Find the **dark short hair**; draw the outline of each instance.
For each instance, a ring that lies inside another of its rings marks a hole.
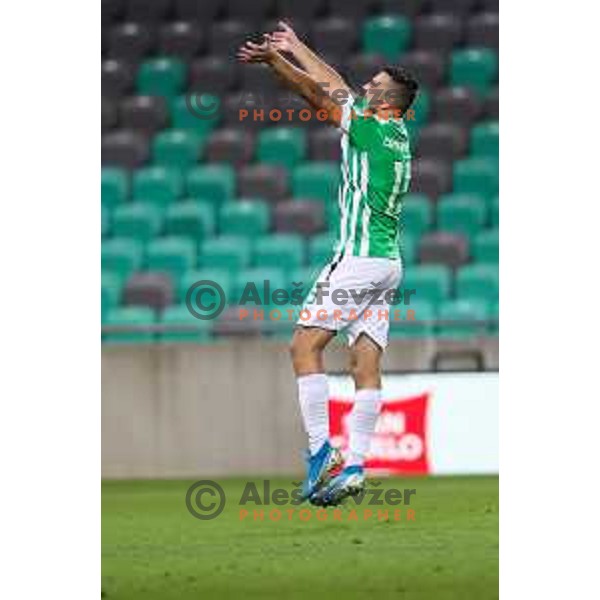
[[[399,107],[404,112],[409,108],[415,99],[419,88],[418,82],[415,78],[409,71],[402,67],[396,66],[384,66],[381,70],[388,74],[394,82],[398,83],[400,90]]]

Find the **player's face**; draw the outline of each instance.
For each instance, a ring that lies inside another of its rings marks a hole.
[[[372,79],[362,86],[365,96],[368,100],[369,106],[374,108],[377,106],[395,106],[398,98],[398,91],[397,86],[388,73],[382,71],[376,74]]]

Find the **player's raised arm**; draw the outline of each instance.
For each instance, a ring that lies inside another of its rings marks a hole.
[[[261,45],[249,41],[239,49],[237,57],[243,63],[263,63],[268,65],[284,82],[287,86],[300,95],[316,110],[322,110],[326,112],[328,121],[337,127],[341,127],[342,117],[342,106],[334,101],[320,83],[307,73],[294,66],[277,51],[270,42],[268,36],[265,36],[265,40]]]
[[[318,82],[324,85],[329,94],[333,94],[335,90],[344,90],[350,93],[350,87],[338,72],[324,61],[321,57],[302,42],[297,36],[293,29],[283,21],[278,22],[279,29],[269,35],[270,40],[274,48],[278,51],[283,52],[287,52],[293,56],[306,71],[306,72]]]

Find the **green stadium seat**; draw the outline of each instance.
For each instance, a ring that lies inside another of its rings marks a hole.
[[[499,125],[497,121],[478,124],[471,130],[470,147],[470,152],[472,156],[493,156],[497,157],[499,154]]]
[[[383,55],[388,61],[397,61],[401,53],[406,50],[410,42],[411,32],[410,22],[404,17],[397,15],[385,15],[369,18],[364,22],[362,32],[362,48],[364,53],[371,53]]]
[[[425,89],[420,89],[414,102],[410,110],[414,110],[414,118],[409,118],[410,113],[407,113],[405,123],[409,131],[411,142],[414,138],[413,135],[421,126],[427,122],[431,107],[431,101],[429,93]]]
[[[433,304],[424,300],[417,301],[413,299],[408,306],[404,303],[389,307],[390,328],[389,332],[392,339],[407,339],[427,337],[433,335],[435,314]],[[396,319],[396,313],[399,313],[400,318]]]
[[[277,234],[262,237],[256,240],[254,248],[254,264],[265,268],[276,267],[284,269],[287,273],[304,265],[305,259],[305,248],[303,239],[299,235],[289,234]]]
[[[497,300],[499,293],[499,277],[497,265],[485,265],[476,264],[465,266],[459,269],[456,278],[456,298],[461,299],[484,301],[488,303]]]
[[[490,214],[489,221],[491,226],[498,228],[499,226],[499,197],[495,196],[492,200],[490,210]]]
[[[335,247],[335,237],[329,233],[325,233],[314,236],[309,239],[308,246],[309,265],[313,268],[323,268],[331,259],[334,255]]]
[[[464,339],[487,334],[487,324],[486,322],[489,317],[487,305],[483,301],[459,299],[450,301],[442,304],[438,313],[438,325],[437,330],[440,337],[447,338]]]
[[[154,139],[153,146],[153,157],[155,164],[170,167],[189,168],[197,163],[201,154],[201,139],[191,131],[178,129],[171,129],[157,134]]]
[[[221,287],[228,303],[231,300],[233,291],[233,274],[226,269],[207,267],[203,267],[187,271],[183,274],[178,284],[177,291],[177,296],[180,302],[185,303],[188,292],[195,284],[201,281],[207,281],[214,282]],[[196,287],[191,296],[190,301],[194,304],[198,289]],[[214,297],[205,301],[213,300],[218,301],[218,298]]]
[[[219,222],[219,230],[221,234],[226,235],[245,236],[251,238],[263,236],[268,231],[270,222],[270,210],[266,202],[258,200],[240,200],[225,204],[221,210]]]
[[[498,163],[497,159],[491,158],[484,158],[479,157],[459,160],[454,163],[453,182],[453,192],[481,194],[485,196],[490,196],[498,193],[499,178],[498,169]]]
[[[244,299],[247,301],[243,304],[251,311],[254,309],[260,310],[261,309],[268,310],[273,304],[273,293],[279,289],[287,289],[285,276],[282,268],[274,267],[260,267],[242,270],[234,277],[231,304],[241,304]],[[267,281],[269,295],[265,299],[265,281]],[[257,305],[254,301],[255,297],[261,304]],[[255,291],[259,296],[256,298]],[[247,284],[254,284],[254,287]]]
[[[102,242],[101,251],[101,262],[102,270],[108,272],[112,272],[123,279],[127,278],[132,272],[141,268],[143,261],[143,244],[138,240],[127,238],[113,238]]]
[[[108,272],[103,272],[101,279],[101,313],[103,322],[110,311],[119,305],[122,289],[122,279],[114,273]]]
[[[159,57],[144,61],[140,67],[137,74],[137,90],[140,95],[170,97],[174,96],[182,91],[185,84],[186,72],[184,63],[179,60],[172,58]]]
[[[499,301],[496,301],[491,304],[489,316],[491,320],[489,331],[494,335],[498,335],[499,331]]]
[[[159,333],[159,339],[164,342],[192,343],[196,343],[209,340],[212,324],[211,320],[204,320],[196,318],[190,311],[186,304],[167,307],[160,316],[159,322],[163,325],[173,327],[173,329]],[[186,327],[186,330],[178,330],[177,327]]]
[[[300,197],[308,199],[316,199],[324,202],[328,205],[337,204],[337,190],[340,178],[340,170],[338,164],[331,162],[316,162],[305,163],[298,166],[294,169],[292,177],[292,188],[294,197]]]
[[[482,231],[476,236],[472,246],[472,250],[474,258],[477,263],[490,264],[498,264],[499,260],[499,232],[497,228]]]
[[[410,303],[416,302],[426,301],[436,306],[448,298],[451,290],[451,272],[447,267],[440,265],[422,265],[413,267],[407,271],[404,281],[401,285],[401,289],[406,290],[416,290],[410,297]]]
[[[206,107],[214,106],[216,110],[206,111],[201,110],[197,105],[189,104],[195,96],[181,96],[174,98],[171,104],[172,120],[172,126],[175,128],[193,131],[203,140],[207,137],[210,132],[217,126],[220,120],[219,105],[219,98],[208,94],[202,94],[202,104]]]
[[[111,228],[111,218],[109,209],[103,204],[101,206],[101,236],[103,237],[107,236],[110,232]]]
[[[462,234],[470,238],[474,236],[484,224],[486,219],[486,212],[485,201],[480,197],[476,195],[460,194],[448,194],[439,199],[437,212],[438,214],[438,229],[449,232]]]
[[[144,307],[118,307],[109,311],[104,324],[110,326],[135,326],[139,327],[144,326],[154,325],[156,321],[155,313],[152,309]],[[149,343],[155,341],[155,334],[150,331],[124,331],[118,332],[104,333],[104,340],[106,343],[119,344],[144,343]]]
[[[298,128],[288,127],[276,127],[260,131],[258,136],[257,159],[261,162],[279,164],[291,169],[300,161],[304,159],[306,152],[306,135],[304,130]]]
[[[196,267],[196,258],[197,252],[196,243],[192,240],[182,237],[171,236],[171,237],[159,238],[149,243],[147,247],[147,266],[149,270],[169,273],[172,276],[175,287],[182,276],[184,272]]]
[[[486,94],[496,78],[497,74],[498,64],[497,55],[493,50],[484,48],[479,49],[473,48],[455,50],[452,54],[450,69],[450,83],[455,86],[465,86],[470,87],[482,95]]]
[[[162,224],[162,214],[159,208],[155,205],[142,202],[134,202],[118,206],[113,213],[113,231],[115,236],[133,238],[146,243],[160,232]]]
[[[234,196],[235,190],[235,172],[232,166],[228,165],[224,165],[210,164],[195,167],[188,171],[186,183],[188,195],[211,202],[214,206],[219,206]]]
[[[415,235],[411,235],[410,233],[401,233],[400,238],[400,252],[402,259],[403,265],[412,264],[416,262],[418,255],[418,243],[419,237]]]
[[[213,206],[209,203],[191,199],[176,203],[168,207],[165,218],[165,230],[168,235],[181,236],[185,236],[193,239],[197,243],[201,243],[203,239],[213,234],[215,230],[215,211]]]
[[[183,179],[181,173],[176,169],[159,166],[140,168],[133,174],[133,199],[141,201],[154,203],[159,206],[164,207],[174,201],[182,194],[183,188]]]
[[[251,241],[245,236],[221,236],[208,239],[203,243],[199,257],[199,262],[202,267],[216,269],[222,269],[231,273],[235,274],[241,270],[250,266],[251,256]]]
[[[123,203],[127,198],[129,191],[129,180],[127,172],[123,169],[103,167],[101,173],[101,201],[104,206],[112,208],[119,204]]]
[[[425,194],[415,193],[410,193],[404,197],[401,210],[400,219],[402,231],[414,236],[420,236],[430,230],[433,222],[433,216],[432,203]]]

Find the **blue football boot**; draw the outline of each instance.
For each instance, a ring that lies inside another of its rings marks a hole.
[[[365,488],[365,475],[362,466],[351,466],[343,469],[341,473],[330,480],[326,486],[322,487],[309,498],[311,503],[320,506],[334,506],[339,504],[348,497],[360,494]]]
[[[342,462],[342,457],[340,451],[336,448],[332,447],[328,441],[325,441],[317,453],[311,456],[307,450],[305,458],[307,474],[302,487],[302,497],[304,500],[308,499],[322,487],[330,478],[333,471],[341,466]]]

